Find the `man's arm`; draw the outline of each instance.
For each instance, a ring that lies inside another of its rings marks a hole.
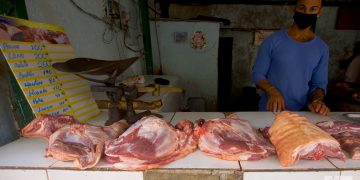
[[[310,86],[310,90],[311,94],[309,96],[309,102],[308,107],[311,112],[320,113],[318,114],[327,115],[330,111],[330,109],[324,104],[323,100],[325,96],[328,80],[328,71],[329,51],[327,47],[326,47],[323,52],[322,56],[319,63],[313,72],[312,78],[309,84]]]
[[[323,101],[324,97],[325,97],[324,90],[320,89],[322,88],[316,88],[311,95],[310,100],[311,100],[309,104],[308,105],[309,110],[312,112],[318,113],[323,115],[327,115],[330,111],[330,110],[325,104]]]
[[[274,86],[270,84],[266,77],[270,67],[271,61],[271,41],[270,37],[264,41],[261,45],[253,67],[252,78],[255,85],[266,93],[268,97],[268,100],[266,106],[266,110],[271,111],[280,111],[284,109],[284,100],[281,94]]]
[[[266,109],[270,111],[277,112],[281,111],[285,109],[285,103],[283,98],[280,92],[272,85],[266,80],[262,80],[258,81],[257,87],[262,90],[267,94],[268,98]]]

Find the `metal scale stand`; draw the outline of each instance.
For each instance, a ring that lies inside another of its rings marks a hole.
[[[121,119],[126,119],[129,124],[133,124],[144,116],[153,115],[160,117],[163,116],[156,114],[152,113],[148,110],[141,113],[136,114],[133,107],[133,102],[137,97],[137,87],[134,85],[130,85],[130,86],[123,84],[116,85],[116,81],[117,77],[121,74],[131,65],[139,58],[137,57],[127,59],[112,61],[99,60],[87,58],[77,58],[69,60],[65,62],[59,63],[55,63],[52,65],[56,70],[64,72],[72,73],[80,77],[90,81],[99,83],[103,83],[104,85],[96,85],[91,86],[91,90],[97,92],[105,92],[110,101],[109,110],[109,118],[104,125],[110,125],[115,122]],[[122,97],[126,99],[127,108],[126,112],[122,111],[118,108],[118,104]],[[94,79],[83,75],[107,75],[107,78],[103,80]]]

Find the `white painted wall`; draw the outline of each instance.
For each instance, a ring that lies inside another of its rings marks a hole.
[[[151,37],[153,53],[154,67],[155,71],[159,69],[161,60],[163,75],[174,75],[179,77],[183,87],[186,91],[186,97],[201,97],[205,99],[207,110],[215,110],[217,102],[218,68],[217,64],[218,56],[219,30],[219,23],[209,22],[187,21],[165,21],[159,20],[150,22]],[[206,47],[203,49],[193,49],[191,46],[190,40],[195,31],[199,30],[205,33],[206,40]],[[176,43],[174,39],[174,32],[188,32],[188,40],[184,43]]]
[[[126,48],[123,43],[123,32],[115,33],[111,42],[103,42],[103,34],[106,28],[105,23],[94,19],[80,11],[68,0],[25,0],[29,19],[30,20],[63,26],[75,51],[76,57],[85,57],[108,60],[116,60],[129,57],[140,56],[141,58],[128,69],[120,78],[121,79],[132,75],[143,74],[144,70],[144,62],[142,56],[142,52],[138,53],[134,53]],[[126,38],[126,43],[134,49],[138,49],[142,48],[142,35],[139,20],[139,13],[138,4],[133,0],[121,0],[121,4],[127,12],[129,12],[130,19],[129,24],[130,27],[128,35]],[[85,10],[100,17],[104,16],[103,0],[75,0],[76,3]],[[111,33],[106,33],[105,35],[107,39],[111,39]]]

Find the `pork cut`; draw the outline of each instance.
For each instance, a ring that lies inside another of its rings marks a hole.
[[[324,131],[310,122],[304,117],[299,115],[299,114],[287,111],[283,111],[276,116],[274,121],[269,130],[269,134],[271,142],[275,146],[278,156],[281,165],[286,167],[292,165],[299,159],[304,159],[319,160],[328,157],[338,158],[344,161],[345,156],[341,150],[339,142]]]
[[[316,125],[333,136],[334,138],[338,140],[341,145],[342,149],[349,153],[350,157],[355,160],[360,160],[360,125],[359,123],[355,123],[343,121],[324,121],[322,122],[318,122]]]
[[[193,134],[193,123],[187,120],[180,121],[175,127],[165,120],[152,116],[147,116],[139,120],[128,129],[118,138],[114,140],[110,140],[106,142],[105,149],[106,160],[111,163],[113,163],[115,168],[125,170],[143,170],[158,167],[170,163],[187,155],[197,148],[197,142]]]
[[[110,126],[97,126],[86,124],[79,123],[75,124],[67,125],[59,129],[50,136],[49,141],[48,147],[46,151],[46,156],[54,158],[61,161],[74,161],[76,167],[81,169],[85,169],[93,167],[98,163],[103,153],[105,141],[117,138],[128,126],[125,120],[121,120],[114,123]]]
[[[55,132],[57,130],[67,125],[69,125],[75,123],[79,123],[73,116],[69,115],[49,115],[45,114],[47,115],[42,115],[38,117],[33,120],[25,127],[21,130],[21,132],[22,136],[27,137],[40,137],[45,139],[48,140],[49,136]]]
[[[226,160],[231,160],[235,161],[242,160],[259,160],[267,157],[271,155],[275,154],[275,149],[272,144],[263,138],[251,125],[248,121],[239,119],[237,116],[232,116],[225,119],[210,119],[207,121],[201,119],[197,121],[195,129],[195,134],[198,138],[198,143],[199,149],[207,155],[215,157]]]

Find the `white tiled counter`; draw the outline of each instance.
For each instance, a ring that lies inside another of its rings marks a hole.
[[[73,179],[80,180],[96,180],[100,179],[115,180],[167,179],[174,179],[221,180],[279,180],[283,179],[300,180],[306,179],[313,180],[360,180],[360,161],[347,159],[343,162],[336,159],[327,159],[319,161],[301,160],[294,165],[286,168],[281,167],[276,156],[274,156],[258,161],[227,161],[207,156],[198,150],[181,159],[159,168],[146,171],[122,171],[112,168],[111,164],[101,161],[96,167],[86,170],[79,170],[74,167],[72,162],[62,162],[49,158],[44,158],[45,150],[47,144],[44,140],[36,138],[20,138],[20,139],[1,147],[0,148],[0,180],[33,180],[69,180]],[[174,125],[182,119],[187,119],[194,122],[199,119],[223,118],[225,114],[218,112],[178,112],[174,113],[160,113]],[[250,121],[254,128],[258,128],[270,126],[276,114],[269,112],[237,112],[238,116],[243,119]],[[346,120],[338,113],[332,113],[328,116],[323,116],[307,112],[298,112],[308,118],[313,122],[317,122],[327,120]],[[95,120],[89,122],[93,124],[103,124],[107,116],[105,112]]]

